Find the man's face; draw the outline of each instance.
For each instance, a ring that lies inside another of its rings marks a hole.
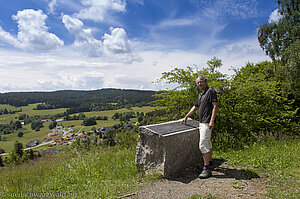
[[[207,84],[203,78],[200,77],[196,79],[196,83],[198,87],[202,90],[204,90]]]

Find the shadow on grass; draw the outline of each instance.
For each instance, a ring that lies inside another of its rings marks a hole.
[[[220,178],[232,178],[238,180],[250,180],[254,178],[260,178],[260,176],[256,173],[250,170],[240,169],[233,168],[228,166],[225,159],[213,159],[213,165],[212,170],[213,176],[209,179]],[[197,179],[202,170],[202,165],[197,165],[188,168],[184,171],[183,171],[177,175],[166,177],[166,179],[174,181],[178,181],[187,184],[196,179]]]

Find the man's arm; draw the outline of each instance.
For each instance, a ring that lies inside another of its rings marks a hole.
[[[218,110],[218,102],[212,102],[213,106],[212,114],[211,119],[209,124],[209,128],[212,129],[214,128],[214,123]]]
[[[197,109],[197,107],[195,106],[193,106],[188,113],[184,118],[182,121],[182,123],[186,124],[186,122],[189,116],[191,116]]]

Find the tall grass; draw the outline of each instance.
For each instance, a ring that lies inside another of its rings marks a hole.
[[[283,136],[278,138],[272,137],[265,137],[258,139],[258,141],[241,149],[237,149],[217,150],[213,153],[215,158],[220,158],[227,159],[229,164],[233,166],[237,165],[245,169],[256,172],[261,176],[266,176],[269,180],[268,192],[267,196],[274,198],[280,198],[284,199],[289,198],[300,198],[300,189],[299,191],[300,183],[300,138],[295,136],[291,137]]]
[[[137,173],[137,169],[134,163],[135,150],[120,150],[117,148],[96,148],[91,151],[70,151],[51,157],[46,157],[17,166],[11,167],[5,167],[0,170],[0,192],[10,193],[47,193],[56,194],[65,192],[74,194],[79,198],[115,198],[136,189],[141,181],[146,179]]]

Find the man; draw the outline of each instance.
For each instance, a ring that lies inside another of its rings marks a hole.
[[[199,178],[209,178],[212,174],[210,170],[210,166],[212,166],[212,151],[211,134],[213,127],[214,129],[216,115],[218,110],[218,103],[216,91],[213,89],[208,87],[207,82],[207,78],[203,76],[198,76],[196,79],[196,85],[200,88],[201,92],[198,97],[194,105],[182,121],[185,124],[189,116],[191,116],[198,108],[199,122],[200,122],[199,126],[200,138],[199,143],[199,147],[203,157],[204,162],[204,166]]]

